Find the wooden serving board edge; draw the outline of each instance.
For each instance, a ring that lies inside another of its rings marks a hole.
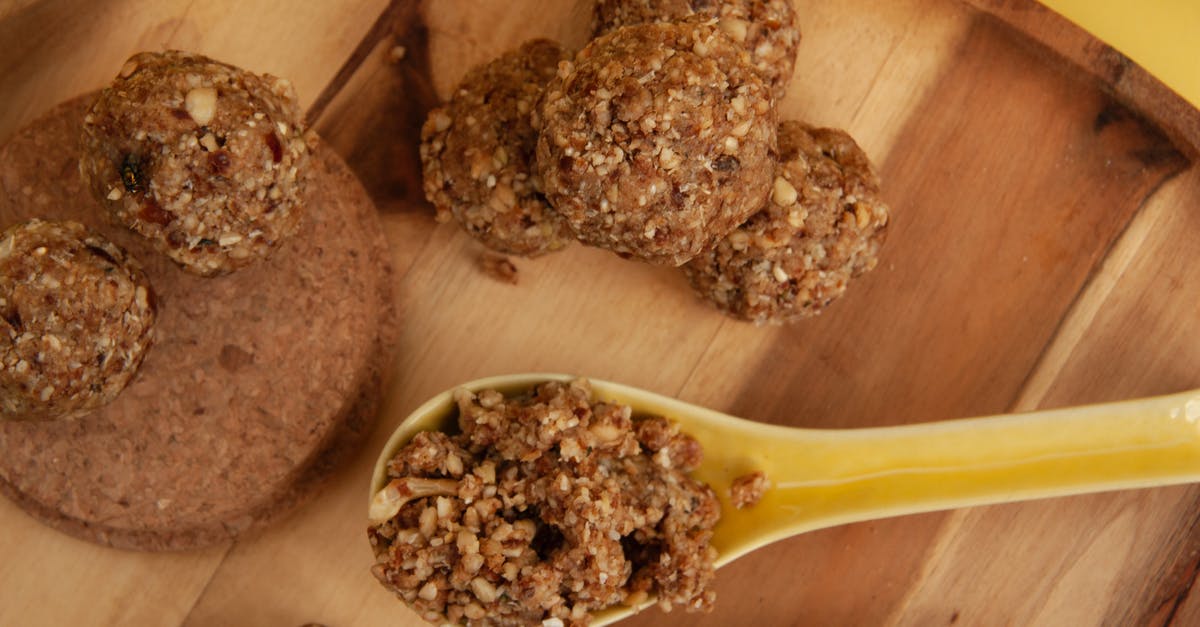
[[[967,4],[1009,25],[1097,79],[1122,104],[1146,116],[1151,123],[1160,128],[1189,159],[1200,159],[1200,111],[1172,89],[1128,57],[1063,16],[1035,0],[962,0]]]

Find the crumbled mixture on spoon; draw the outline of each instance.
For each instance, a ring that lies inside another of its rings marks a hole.
[[[590,612],[615,605],[638,605],[653,596],[664,609],[708,610],[712,606],[715,550],[709,544],[720,509],[714,491],[686,475],[701,463],[700,444],[663,417],[634,417],[629,406],[594,401],[587,381],[577,380],[569,383],[549,382],[511,399],[496,391],[457,392],[460,433],[426,432],[417,435],[388,465],[389,484],[373,499],[369,535],[377,559],[372,573],[428,621],[463,624],[587,624]]]

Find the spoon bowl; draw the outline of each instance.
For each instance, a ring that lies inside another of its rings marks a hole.
[[[718,568],[753,550],[792,535],[848,523],[916,513],[1112,490],[1161,486],[1200,481],[1200,390],[1138,400],[1035,412],[888,427],[832,430],[782,427],[757,423],[621,384],[589,379],[596,399],[629,405],[635,414],[666,416],[703,446],[703,463],[692,475],[711,486],[721,502],[721,516],[712,539]],[[452,389],[422,404],[396,428],[377,461],[371,485],[371,498],[386,485],[386,462],[420,431],[458,428]],[[549,380],[569,381],[576,376],[537,373],[490,377],[458,386],[474,392],[493,388],[508,396]],[[732,505],[729,491],[734,479],[756,471],[764,472],[770,485],[757,505],[740,510]],[[609,624],[642,608],[615,607],[593,614],[593,625]]]

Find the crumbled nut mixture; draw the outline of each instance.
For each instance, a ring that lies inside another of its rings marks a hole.
[[[429,621],[479,625],[587,624],[590,611],[618,604],[635,605],[654,595],[662,608],[711,609],[715,551],[709,544],[720,510],[714,491],[684,474],[698,466],[702,453],[698,443],[663,417],[633,418],[630,407],[593,401],[587,381],[549,382],[523,395],[507,399],[498,391],[457,392],[460,434],[421,432],[388,465],[389,485],[374,497],[369,536],[376,555],[375,576]]]
[[[568,52],[552,41],[537,39],[467,72],[448,104],[431,111],[422,129],[420,152],[424,170],[424,188],[427,199],[436,206],[439,220],[448,221],[452,216],[473,236],[495,250],[513,255],[535,256],[563,248],[573,240],[569,230],[543,197],[533,164],[537,134],[531,123],[531,115],[548,81],[556,74],[558,63],[569,58]]]
[[[730,495],[732,503],[738,509],[742,509],[756,505],[762,498],[770,484],[764,472],[757,471],[735,478],[732,483],[730,489]]]
[[[150,239],[156,248],[192,272],[207,276],[226,273],[265,257],[298,229],[309,151],[304,139],[304,124],[292,85],[284,79],[251,73],[199,55],[172,51],[136,54],[127,61],[112,85],[103,90],[85,118],[80,171],[93,193],[117,220]]]
[[[655,263],[680,265],[713,245],[760,208],[770,190],[776,127],[771,93],[749,63],[748,54],[712,23],[689,22],[644,24],[622,28],[591,41],[571,63],[561,64],[558,76],[547,86],[536,124],[541,130],[536,157],[547,197],[582,242]]]
[[[34,220],[0,231],[0,420],[41,420],[79,417],[113,400],[132,379],[152,342],[152,331],[156,316],[155,294],[139,265],[121,248],[76,222],[46,222]]]
[[[780,162],[776,169],[770,199],[761,210],[712,249],[683,268],[696,291],[732,317],[759,323],[781,323],[815,315],[844,293],[849,281],[874,268],[886,233],[890,210],[880,198],[879,180],[865,154],[845,131],[815,128],[790,120],[779,125]]]
[[[484,273],[496,280],[514,285],[518,284],[518,269],[512,261],[504,256],[493,254],[483,254],[480,259],[480,266]]]
[[[776,99],[782,99],[791,80],[801,35],[791,0],[598,0],[596,4],[594,33],[598,36],[624,26],[651,22],[678,21],[689,19],[716,19],[719,27],[732,39],[746,48],[756,69],[771,88]]]

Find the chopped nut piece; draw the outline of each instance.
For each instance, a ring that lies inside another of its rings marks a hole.
[[[736,508],[741,509],[754,506],[762,499],[770,484],[764,472],[758,471],[735,478],[730,487],[731,500]]]
[[[720,19],[718,23],[721,30],[731,37],[735,41],[739,43],[745,43],[749,29],[749,25],[746,20],[733,18]]]
[[[219,145],[214,135],[211,132],[206,134],[200,138],[199,142],[208,152],[214,152],[219,149]]]
[[[781,283],[786,282],[790,279],[788,275],[781,265],[775,264],[772,272],[775,279]]]
[[[430,118],[434,132],[439,133],[445,132],[450,126],[452,122],[452,118],[446,113],[445,109],[436,109],[431,113]]]
[[[138,62],[134,59],[130,59],[125,62],[119,72],[119,76],[122,78],[127,78],[133,75],[138,70],[139,66]]]
[[[209,87],[190,89],[185,98],[185,109],[195,122],[201,126],[207,126],[212,120],[216,111],[217,92],[215,88]]]
[[[794,186],[784,177],[779,176],[775,179],[772,199],[775,204],[785,207],[794,204],[798,197],[798,193]]]
[[[456,494],[458,485],[456,480],[433,480],[408,477],[401,479],[395,479],[390,482],[373,497],[369,512],[369,519],[374,523],[381,523],[396,515],[404,504],[414,499],[430,496],[447,496]]]
[[[471,580],[471,588],[477,598],[484,603],[492,603],[496,601],[498,594],[496,586],[483,577],[477,577]]]
[[[515,285],[519,283],[518,274],[518,270],[514,263],[506,257],[493,254],[483,254],[480,259],[480,264],[485,274],[499,281]]]

